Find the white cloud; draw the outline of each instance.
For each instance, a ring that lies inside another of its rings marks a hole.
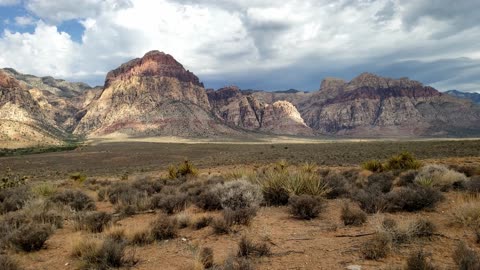
[[[20,3],[20,0],[0,0],[0,6],[6,6],[15,5]]]
[[[67,77],[72,75],[75,62],[78,57],[75,53],[78,49],[78,45],[73,42],[67,33],[59,33],[55,26],[50,26],[40,21],[36,27],[34,33],[13,33],[7,30],[4,32],[3,37],[0,41],[0,51],[7,52],[0,55],[0,66],[5,67],[12,67],[17,69],[22,72],[40,75],[50,75],[62,77]]]
[[[35,22],[33,18],[28,16],[17,16],[19,17],[15,17],[15,23],[20,26],[26,26],[35,24]]]
[[[226,84],[231,77],[236,82],[253,78],[261,79],[261,74],[270,71],[310,68],[310,74],[327,74],[331,71],[340,73],[353,67],[381,66],[399,62],[406,63],[413,61],[433,62],[439,59],[455,59],[461,57],[479,58],[480,50],[477,45],[480,41],[480,27],[460,15],[450,15],[443,21],[443,11],[416,2],[395,0],[340,0],[289,0],[285,1],[263,0],[131,0],[73,0],[67,1],[25,0],[25,7],[45,22],[38,24],[34,34],[22,34],[6,31],[0,42],[0,50],[16,52],[0,56],[0,65],[12,66],[20,71],[44,75],[48,74],[70,78],[102,81],[107,71],[134,57],[139,57],[149,50],[156,49],[172,54],[176,59],[202,78],[225,78]],[[85,28],[81,44],[75,43],[68,34],[59,32],[55,25],[70,19],[78,19]],[[443,87],[448,87],[464,77],[459,75],[455,78],[427,79]],[[306,76],[300,72],[294,76],[286,71],[277,76],[290,79],[292,84],[283,87],[295,87],[296,81]],[[419,14],[413,9],[425,10],[425,14]],[[472,82],[462,83],[471,89]],[[458,32],[452,32],[452,27],[459,27]],[[441,36],[437,33],[448,33],[452,34]],[[263,80],[276,80],[266,76]],[[472,5],[461,5],[468,9]]]

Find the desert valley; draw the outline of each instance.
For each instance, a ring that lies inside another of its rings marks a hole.
[[[0,211],[0,270],[42,270],[59,269],[97,270],[124,269],[153,270],[263,270],[271,269],[312,270],[480,270],[480,69],[478,1],[316,0],[295,1],[125,0],[0,0]]]

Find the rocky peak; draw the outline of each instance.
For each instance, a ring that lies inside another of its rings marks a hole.
[[[420,82],[409,79],[405,77],[399,79],[395,79],[383,77],[371,73],[365,72],[350,81],[344,88],[347,91],[349,91],[364,87],[379,89],[384,89],[392,87],[407,88],[421,87],[423,86]]]
[[[12,88],[19,87],[19,85],[18,81],[14,78],[6,74],[4,71],[0,70],[0,87],[5,88]]]
[[[118,68],[109,72],[107,75],[105,83],[105,88],[109,87],[114,81],[123,80],[136,76],[143,77],[147,76],[150,77],[154,76],[163,77],[172,77],[177,79],[182,82],[187,82],[203,87],[203,83],[199,81],[198,77],[191,72],[187,70],[170,55],[155,50],[147,53],[141,58],[134,59],[122,65]]]

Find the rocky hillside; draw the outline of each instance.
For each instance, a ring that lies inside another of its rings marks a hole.
[[[132,136],[173,136],[202,137],[220,135],[236,134],[237,132],[224,125],[212,114],[208,98],[203,85],[195,75],[187,70],[171,56],[157,51],[148,52],[143,58],[133,60],[108,73],[106,79],[104,89],[100,96],[87,106],[84,114],[74,131],[75,134],[94,136],[101,136],[111,134],[124,134]]]
[[[480,108],[468,101],[455,98],[439,92],[435,89],[405,78],[397,79],[384,78],[365,72],[348,83],[337,79],[327,79],[322,82],[320,90],[313,94],[312,98],[298,106],[305,122],[317,132],[323,134],[358,136],[440,136],[457,135],[466,136],[480,133]]]
[[[30,91],[27,90],[19,81],[2,70],[0,70],[0,147],[22,147],[49,144],[59,144],[66,135],[56,124],[52,117],[44,113],[42,106],[38,103]]]
[[[370,73],[363,73],[349,82],[334,78],[326,78],[321,83],[320,90],[308,93],[296,90],[269,92],[254,90],[241,90],[237,87],[231,86],[216,90],[206,90],[198,77],[186,69],[170,55],[157,51],[152,51],[137,59],[132,60],[109,72],[102,87],[92,88],[85,84],[68,82],[48,77],[41,78],[22,74],[12,69],[0,69],[0,146],[14,147],[18,145],[55,144],[72,135],[83,137],[126,135],[131,136],[234,137],[253,136],[259,133],[284,135],[311,136],[319,135],[361,137],[408,136],[478,136],[480,132],[480,107],[469,100],[442,93],[432,88],[406,78],[394,79],[381,77]]]
[[[477,104],[480,104],[480,95],[479,93],[471,92],[464,92],[456,90],[450,90],[445,92],[446,94],[459,98],[471,100],[473,102]]]
[[[228,125],[242,128],[247,130],[263,132],[275,134],[298,135],[313,135],[312,131],[304,122],[295,106],[286,100],[276,101],[272,98],[270,102],[266,102],[256,97],[257,92],[242,92],[238,87],[230,86],[215,91],[211,90],[207,91],[209,101],[216,116],[221,119]]]

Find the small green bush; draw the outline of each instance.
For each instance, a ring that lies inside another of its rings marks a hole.
[[[403,152],[397,156],[394,156],[387,160],[387,161],[384,166],[385,170],[399,170],[403,171],[408,170],[415,170],[420,168],[421,167],[421,163],[417,160],[414,157],[411,153],[407,152]]]
[[[170,179],[175,179],[188,176],[197,176],[198,174],[198,169],[191,163],[187,160],[180,164],[181,165],[175,166],[171,165],[168,170],[168,175]]]
[[[367,161],[363,163],[362,163],[361,167],[366,170],[368,170],[372,172],[381,172],[384,170],[383,165],[380,161],[376,160],[369,160],[371,161]]]
[[[309,220],[318,217],[320,213],[324,208],[324,203],[320,199],[307,195],[303,195],[299,196],[295,196],[291,197],[289,201],[290,209],[290,213],[296,218]]]
[[[87,178],[88,177],[84,174],[79,172],[75,172],[75,173],[70,174],[70,179],[76,182],[83,183]]]

